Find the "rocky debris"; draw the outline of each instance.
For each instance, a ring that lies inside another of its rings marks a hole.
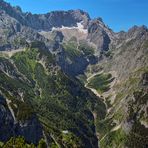
[[[64,37],[62,33],[63,32],[58,31],[54,31],[52,32],[53,36],[53,40],[60,43],[61,42],[62,42]]]
[[[4,11],[2,11],[0,17],[0,41],[1,45],[0,46],[0,50],[12,50],[20,48],[26,47],[28,46],[28,42],[35,41],[35,40],[47,42],[47,39],[46,39],[37,32],[34,30],[28,27],[23,25],[14,18],[9,15]]]

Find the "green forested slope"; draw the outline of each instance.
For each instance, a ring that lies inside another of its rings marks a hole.
[[[32,48],[30,49],[26,49],[26,51],[16,53],[11,58],[5,57],[0,57],[1,66],[0,73],[0,92],[3,97],[9,102],[9,108],[11,108],[14,113],[17,122],[21,123],[32,118],[35,114],[42,126],[42,129],[49,140],[49,145],[59,145],[69,147],[97,147],[97,139],[95,133],[94,119],[92,113],[95,112],[99,113],[98,115],[101,119],[105,114],[105,107],[103,103],[88,90],[81,85],[78,80],[69,77],[64,74],[56,64],[52,55],[48,51],[36,48]]]

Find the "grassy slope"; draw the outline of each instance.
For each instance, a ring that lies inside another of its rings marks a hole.
[[[147,72],[147,69],[148,68],[144,67],[132,72],[130,76],[125,81],[121,81],[113,87],[116,93],[116,97],[112,105],[109,102],[109,108],[111,107],[110,111],[105,118],[100,120],[96,119],[96,125],[97,131],[99,135],[100,141],[100,145],[102,148],[111,147],[125,147],[125,145],[131,147],[136,147],[136,148],[145,146],[147,145],[146,140],[147,142],[147,138],[144,131],[148,131],[145,127],[140,124],[141,120],[144,120],[146,123],[146,114],[145,110],[140,111],[140,107],[142,109],[146,104],[147,103],[142,101],[145,97],[145,102],[146,100],[147,94],[146,93],[140,85],[141,81],[141,78],[142,74]],[[109,86],[112,81],[111,75],[107,74],[97,74],[89,80],[88,85],[90,88],[94,88],[96,90],[101,94],[108,90],[109,90]],[[139,95],[139,99],[137,100],[142,100],[136,103],[133,101],[131,101],[134,93],[138,93],[139,91],[143,93],[143,94]],[[130,122],[134,120],[132,128],[130,128]],[[127,128],[128,129],[129,127],[131,132],[127,134],[126,129]],[[124,125],[124,120],[126,124],[128,125]],[[136,139],[139,137],[141,140]],[[108,100],[110,96],[106,99]],[[143,99],[141,98],[143,95]],[[128,118],[131,117],[133,118]],[[116,129],[115,131],[113,130]]]
[[[116,84],[117,93],[115,101],[113,105],[112,110],[108,115],[107,118],[110,117],[108,116],[112,117],[107,120],[102,121],[104,126],[100,126],[98,127],[100,131],[103,135],[102,137],[105,136],[101,141],[100,143],[101,147],[124,147],[125,145],[129,147],[141,148],[147,145],[147,134],[148,130],[139,122],[144,118],[145,119],[147,115],[146,114],[145,109],[143,109],[146,105],[147,99],[146,99],[148,95],[146,91],[140,86],[141,85],[141,76],[142,74],[147,72],[147,68],[142,68],[132,73],[130,77],[125,81],[117,85]],[[112,128],[109,128],[112,122],[116,120],[117,125],[122,124],[122,126],[117,130],[112,132]],[[130,128],[129,132],[125,131],[129,128]],[[130,127],[131,122],[132,123],[132,127]]]
[[[104,92],[108,91],[110,89],[109,85],[112,81],[112,75],[110,74],[97,74],[99,75],[95,75],[93,78],[92,77],[88,83],[88,86],[95,89],[101,94]]]

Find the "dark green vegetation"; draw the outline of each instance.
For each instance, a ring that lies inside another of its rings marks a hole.
[[[110,88],[109,84],[113,81],[112,75],[110,74],[99,74],[97,75],[96,75],[92,78],[90,80],[88,84],[88,86],[95,89],[100,93],[102,93],[108,91]]]
[[[77,43],[73,42],[70,42],[69,40],[69,42],[63,45],[66,53],[67,55],[70,59],[74,59],[74,58],[82,56],[82,54],[77,48]]]
[[[46,148],[47,146],[44,140],[42,139],[40,140],[37,146],[36,146],[33,144],[28,144],[25,140],[24,138],[19,136],[20,137],[13,138],[15,137],[11,137],[6,143],[2,143],[0,144],[0,148],[14,148],[12,147],[19,148]]]
[[[88,44],[87,42],[80,42],[79,47],[80,51],[81,51],[87,56],[93,55],[95,53],[95,49],[89,45]]]
[[[44,130],[46,135],[50,140],[49,144],[51,147],[55,147],[59,145],[66,147],[97,147],[97,139],[95,133],[94,119],[92,113],[92,112],[96,112],[100,119],[105,116],[105,105],[94,95],[83,86],[77,79],[71,78],[64,74],[57,65],[52,55],[48,51],[36,48],[32,48],[25,51],[17,53],[9,59],[2,57],[0,58],[0,62],[3,67],[0,71],[0,91],[2,96],[10,102],[9,104],[12,109],[17,120],[23,122],[30,119],[30,121],[35,114],[37,116]],[[63,133],[64,129],[68,131],[68,135]],[[16,142],[13,139],[9,142]]]
[[[93,56],[95,52],[95,49],[88,44],[87,42],[83,42],[77,43],[77,41],[71,41],[71,40],[63,44],[63,46],[67,55],[70,59],[77,58],[81,56],[87,56],[85,57]]]
[[[119,129],[119,130],[111,132],[104,136],[106,137],[100,142],[101,147],[104,148],[109,148],[119,146],[117,147],[122,147],[124,144],[125,146],[125,144],[127,137],[125,133],[122,129]]]
[[[139,91],[135,91],[133,95],[135,100],[129,102],[128,111],[128,120],[132,120],[133,121],[133,125],[131,130],[128,136],[127,146],[132,147],[138,148],[147,147],[148,145],[148,128],[141,124],[141,121],[145,121],[147,120],[147,116],[145,114],[144,110],[141,109],[146,103],[148,99],[148,94],[145,90],[141,90]]]
[[[28,144],[26,143],[24,138],[23,137],[19,137],[15,138],[12,137],[10,140],[5,143],[1,145],[1,148],[14,148],[12,147],[19,148],[35,148],[35,145],[31,144]]]

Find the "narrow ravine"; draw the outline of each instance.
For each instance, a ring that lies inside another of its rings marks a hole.
[[[87,81],[85,85],[86,88],[90,90],[98,97],[103,99],[105,101],[103,101],[107,109],[107,103],[106,105],[105,97],[101,94],[95,89],[88,86],[89,81],[94,77],[99,74],[103,73],[102,70],[101,72],[95,73],[88,77],[86,81]]]
[[[99,92],[95,89],[88,86],[89,80],[95,76],[101,73],[102,72],[97,72],[99,73],[96,73],[87,78],[87,83],[86,81],[85,88],[86,88],[93,92],[98,98],[99,100],[101,98],[104,100],[103,102],[105,105],[107,110],[107,104],[105,103],[105,98],[104,97],[102,98],[101,93],[100,95]],[[98,141],[98,147],[99,145],[99,140],[100,142],[99,138],[100,140],[99,134],[96,129],[96,134]],[[98,115],[94,112],[92,112],[92,113],[94,117],[95,122],[96,122],[97,116]]]
[[[85,87],[93,92],[97,97],[102,99],[104,104],[105,104],[107,113],[106,112],[106,116],[109,114],[110,110],[110,107],[109,109],[106,103],[106,99],[105,98],[112,94],[114,98],[116,96],[115,94],[115,90],[114,92],[113,87],[117,81],[117,76],[116,72],[112,71],[108,73],[111,73],[113,78],[114,78],[113,82],[110,83],[110,90],[102,94],[101,94],[95,89],[88,86],[88,84],[93,77],[99,74],[104,73],[102,71],[94,74],[93,74],[87,78],[86,82]],[[107,133],[100,139],[99,134],[96,130],[96,135],[98,139],[99,144],[110,132],[113,132],[119,130],[121,127],[121,123],[117,125],[111,129],[111,131]],[[93,114],[95,121],[97,117],[96,113],[93,113]],[[105,117],[104,119],[107,119],[108,117],[107,118]],[[113,103],[113,100],[112,101]]]

